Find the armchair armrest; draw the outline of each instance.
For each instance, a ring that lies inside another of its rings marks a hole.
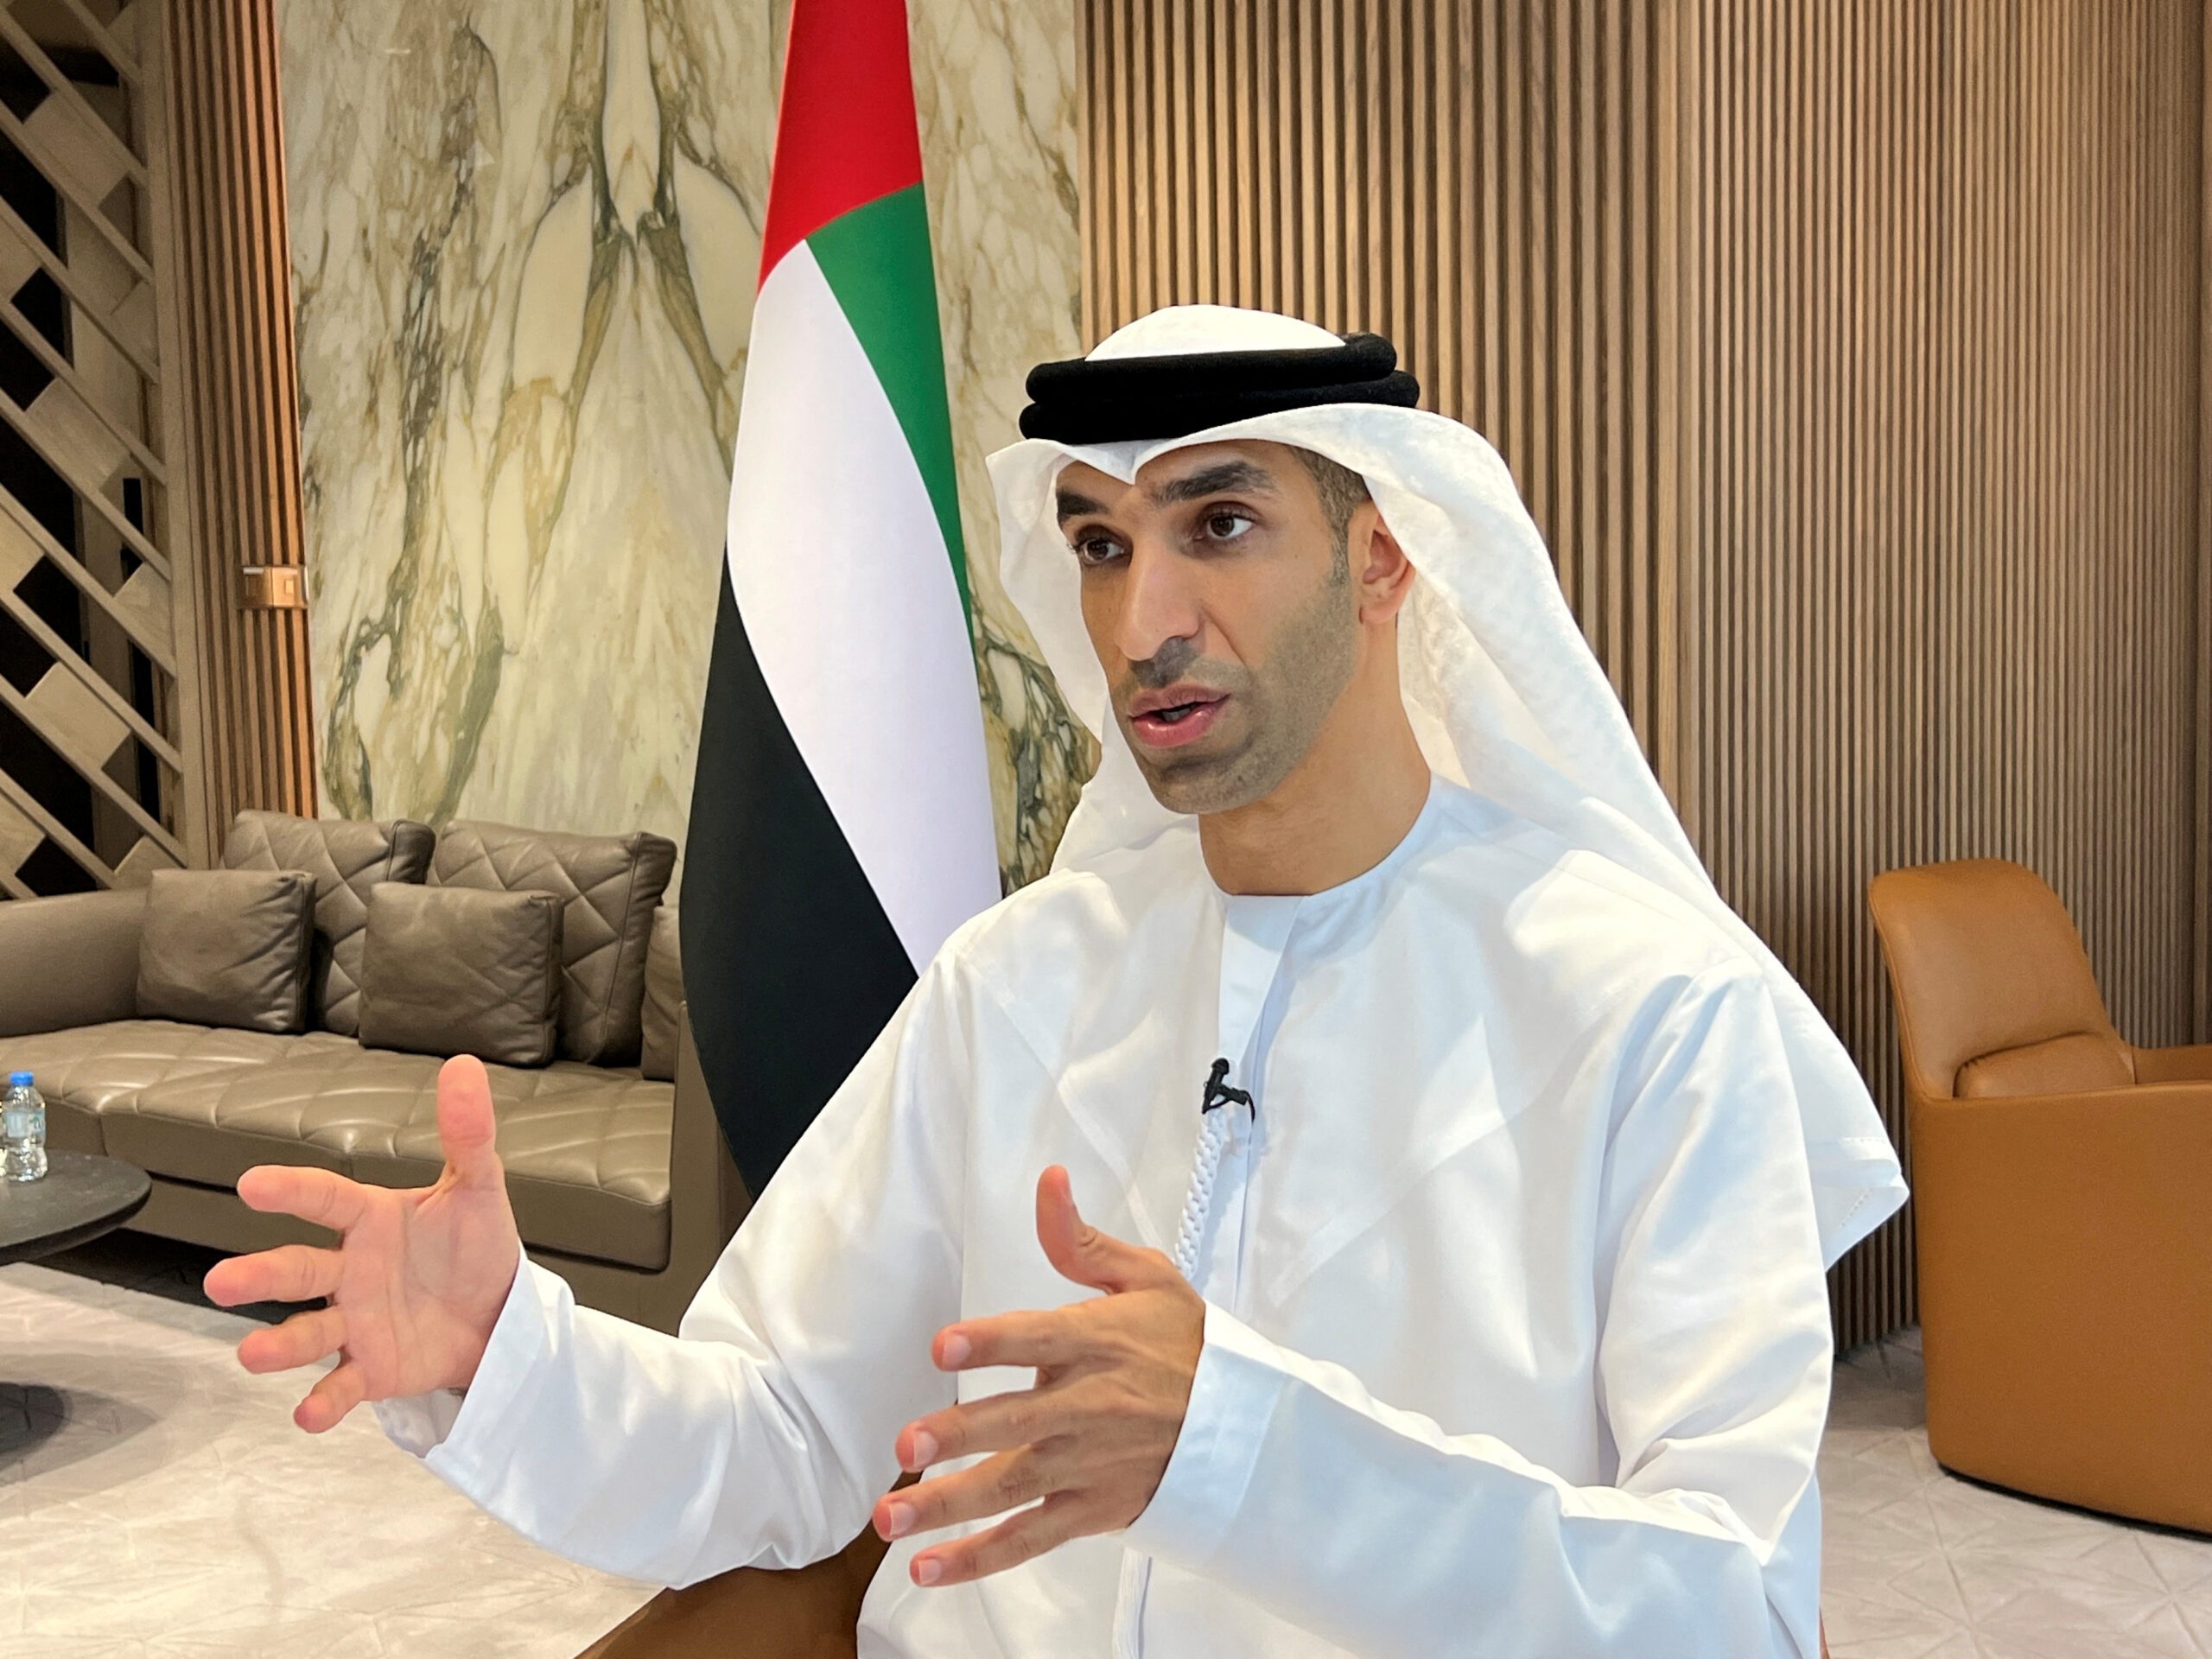
[[[1946,1466],[2020,1491],[2173,1525],[2212,1529],[2212,1083],[2162,1083],[2072,1095],[1916,1101],[1910,1117],[1930,1446]]]
[[[27,1035],[135,1017],[139,945],[147,894],[142,887],[0,902],[0,1037]]]
[[[860,1609],[871,1578],[889,1549],[869,1526],[838,1554],[797,1569],[737,1568],[680,1589],[664,1590],[582,1652],[579,1659],[836,1659],[855,1655]]]
[[[2134,1071],[2139,1084],[2190,1081],[2212,1082],[2212,1044],[2153,1048],[2133,1047]]]

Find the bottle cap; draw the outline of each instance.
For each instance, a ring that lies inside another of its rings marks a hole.
[[[10,1086],[31,1086],[34,1083],[34,1073],[27,1071],[20,1071],[10,1073],[9,1081]]]

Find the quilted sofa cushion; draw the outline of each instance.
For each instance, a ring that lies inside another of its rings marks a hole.
[[[683,991],[677,907],[664,904],[654,913],[648,950],[642,1014],[641,1073],[649,1079],[672,1080],[676,1075]]]
[[[550,892],[563,899],[563,978],[559,1053],[566,1058],[608,1065],[632,1065],[639,1058],[644,971],[652,916],[675,866],[675,843],[644,830],[616,837],[535,831],[492,823],[456,821],[439,832],[429,877],[434,886]]]
[[[253,1163],[272,1161],[326,1166],[381,1185],[427,1185],[443,1167],[435,1128],[436,1057],[364,1048],[353,1040],[325,1037],[332,1046],[229,1074],[180,1077],[122,1103],[107,1126],[111,1150],[160,1175],[226,1185]],[[673,1085],[641,1080],[636,1072],[558,1061],[545,1069],[487,1066],[511,1198],[525,1244],[653,1269],[667,1264]]]
[[[445,1057],[462,1052],[507,1065],[540,1066],[554,1058],[560,1006],[562,901],[543,892],[512,893],[379,883],[370,898],[359,1039],[365,1045]]]
[[[310,973],[310,1025],[351,1036],[358,1031],[359,989],[368,889],[378,881],[422,882],[436,837],[429,825],[404,819],[380,822],[303,818],[281,813],[250,810],[238,813],[226,840],[222,863],[226,869],[304,870],[315,876],[315,948]]]
[[[338,1139],[342,1141],[346,1102],[327,1102],[295,1084],[272,1090],[263,1085],[272,1067],[259,1066],[178,1077],[117,1101],[101,1121],[109,1153],[156,1175],[219,1186],[233,1186],[245,1169],[264,1163],[320,1167],[346,1174],[349,1167],[343,1150],[307,1137],[306,1129],[331,1130],[334,1118],[341,1120]]]
[[[149,884],[136,987],[136,1013],[191,1023],[297,1034],[306,1028],[313,942],[314,879],[302,871],[162,869],[153,872]]]
[[[560,1062],[541,1071],[488,1067],[498,1125],[498,1144],[517,1221],[526,1244],[652,1270],[669,1262],[670,1161],[673,1118],[674,1085],[640,1078],[637,1071]],[[419,1095],[413,1116],[395,1134],[389,1155],[363,1147],[352,1159],[356,1178],[392,1186],[421,1185],[435,1179],[442,1166],[432,1087]]]
[[[48,1143],[73,1150],[111,1153],[101,1124],[105,1115],[148,1088],[170,1080],[228,1074],[297,1055],[313,1055],[353,1046],[334,1033],[276,1034],[153,1019],[133,1019],[0,1040],[0,1068],[32,1070],[49,1108]]]

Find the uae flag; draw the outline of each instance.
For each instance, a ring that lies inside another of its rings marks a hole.
[[[759,287],[734,456],[725,559],[691,807],[680,905],[683,980],[699,1059],[734,1160],[756,1196],[955,927],[1001,897],[903,0],[796,0],[792,5]]]

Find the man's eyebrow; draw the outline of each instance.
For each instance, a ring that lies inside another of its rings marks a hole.
[[[1166,483],[1150,493],[1153,501],[1159,506],[1194,500],[1221,492],[1237,491],[1258,493],[1273,493],[1273,482],[1266,470],[1249,461],[1233,460],[1207,467]]]
[[[1071,519],[1083,515],[1103,513],[1104,508],[1099,502],[1072,490],[1060,489],[1056,491],[1056,507],[1058,522],[1064,524]]]

